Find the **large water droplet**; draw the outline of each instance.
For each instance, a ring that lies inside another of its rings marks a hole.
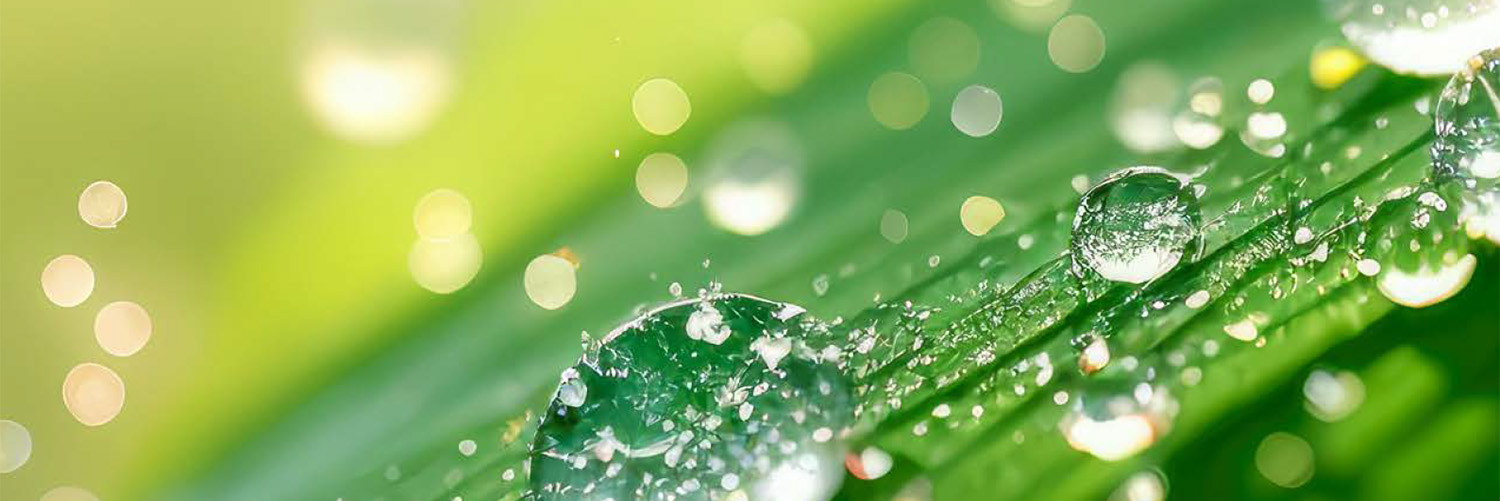
[[[737,294],[721,294],[670,303],[624,325],[587,350],[578,364],[564,372],[563,381],[539,427],[531,454],[531,485],[539,498],[594,499],[721,499],[739,490],[770,499],[826,499],[841,481],[844,450],[838,438],[851,423],[853,404],[849,385],[833,363],[821,360],[816,340],[809,335],[818,325],[802,317],[802,308]]]
[[[1493,0],[1323,0],[1325,10],[1334,21],[1340,24],[1343,34],[1372,60],[1397,72],[1424,75],[1436,75],[1457,72],[1468,57],[1479,51],[1500,45],[1500,8],[1500,2]]]
[[[1431,149],[1434,170],[1437,177],[1456,181],[1462,188],[1464,205],[1462,216],[1467,226],[1482,227],[1487,225],[1472,222],[1500,218],[1500,207],[1494,202],[1500,192],[1500,48],[1478,54],[1470,59],[1464,69],[1455,75],[1443,90],[1434,113],[1435,139]]]
[[[1200,214],[1197,200],[1186,179],[1158,167],[1131,167],[1112,175],[1084,195],[1078,206],[1073,225],[1071,247],[1075,270],[1082,272],[1085,267],[1108,280],[1131,283],[1143,283],[1161,276],[1171,270],[1186,256],[1195,253],[1201,241]]]

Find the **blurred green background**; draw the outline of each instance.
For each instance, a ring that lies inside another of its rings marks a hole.
[[[341,483],[472,429],[488,429],[536,401],[577,353],[579,331],[604,332],[642,305],[665,300],[674,281],[691,291],[717,279],[729,289],[797,302],[823,317],[850,315],[931,275],[929,256],[957,259],[980,242],[960,225],[959,206],[971,194],[998,198],[1007,212],[994,234],[1007,234],[1075,198],[1070,180],[1170,156],[1182,146],[1142,153],[1123,146],[1110,131],[1110,99],[1121,76],[1148,59],[1170,68],[1178,106],[1188,81],[1211,74],[1223,82],[1226,109],[1249,110],[1242,91],[1253,78],[1273,78],[1295,137],[1309,134],[1321,92],[1308,83],[1307,65],[1314,48],[1340,39],[1311,1],[1056,1],[1048,2],[866,0],[689,2],[330,0],[245,2],[8,0],[0,6],[0,418],[26,425],[35,444],[28,464],[0,478],[0,499],[34,499],[58,485],[79,485],[106,499],[332,499]],[[701,205],[722,134],[748,123],[771,123],[794,136],[796,188],[790,218],[763,236],[744,236],[712,225]],[[476,278],[454,294],[435,294],[414,283],[408,263],[416,202],[437,188],[453,188],[468,199],[484,260]],[[128,395],[122,413],[106,425],[86,428],[72,418],[58,395],[65,374],[82,361],[102,363],[122,376]],[[95,345],[92,327],[98,307],[116,300],[133,300],[149,311],[154,328],[149,345],[131,357],[113,357]],[[911,130],[891,130],[871,116],[870,83],[891,70],[917,73],[929,103]],[[661,77],[680,85],[692,102],[685,126],[666,137],[648,133],[632,114],[632,96],[643,81]],[[521,272],[534,257],[564,249],[577,264],[577,295],[559,310],[544,310],[527,299]],[[688,189],[672,209],[655,209],[636,195],[636,165],[653,152],[674,152],[689,166]],[[48,301],[37,280],[48,260],[73,253],[91,263],[98,283],[84,304],[66,309]],[[1086,16],[1103,31],[1102,59],[1078,72],[1065,71],[1048,33],[1064,13]],[[979,139],[960,134],[948,120],[952,98],[971,83],[998,91],[1005,107],[998,131]],[[129,196],[129,214],[113,229],[92,228],[78,218],[78,193],[95,180],[112,180]],[[789,24],[799,34],[808,53],[806,67],[774,57],[766,70],[745,54],[748,33]],[[1481,402],[1467,426],[1491,432],[1462,438],[1494,445],[1494,386],[1455,382]],[[1477,303],[1495,304],[1495,267],[1485,261]],[[881,236],[885,211],[902,211],[902,239]],[[1495,379],[1495,358],[1488,357],[1454,373]],[[925,28],[940,49],[933,62],[918,34],[935,18],[946,24]],[[355,64],[354,77],[327,74],[329,62]],[[1460,331],[1492,337],[1495,323],[1477,322]],[[1191,463],[1165,465],[1170,477],[1193,477]],[[1487,447],[1470,463],[1488,469],[1495,451]],[[816,281],[860,276],[821,292]],[[1392,77],[1367,68],[1366,80]]]

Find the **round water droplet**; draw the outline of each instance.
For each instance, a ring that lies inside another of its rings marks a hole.
[[[1434,113],[1435,138],[1431,150],[1434,171],[1438,178],[1453,181],[1462,188],[1465,224],[1474,219],[1500,218],[1500,207],[1493,202],[1500,191],[1500,48],[1484,52],[1471,58],[1463,70],[1454,75],[1442,92]]]
[[[1333,20],[1340,25],[1343,34],[1372,60],[1397,72],[1424,75],[1437,75],[1459,71],[1466,59],[1479,51],[1500,45],[1500,4],[1494,0],[1323,0],[1324,9]]]
[[[1073,223],[1071,249],[1076,271],[1090,270],[1111,281],[1142,284],[1161,276],[1175,267],[1186,256],[1193,257],[1201,243],[1200,214],[1197,200],[1186,179],[1157,167],[1133,167],[1114,174],[1086,193],[1080,202]]]
[[[585,352],[579,364],[569,369],[538,429],[531,456],[531,486],[540,499],[724,498],[736,490],[748,491],[754,499],[827,499],[842,478],[843,446],[836,437],[852,423],[853,398],[848,383],[836,367],[820,359],[807,329],[815,325],[801,317],[802,308],[737,294],[722,294],[670,303],[629,322],[606,336],[598,346]]]

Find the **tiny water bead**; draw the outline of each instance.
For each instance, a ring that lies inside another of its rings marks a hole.
[[[1196,252],[1202,238],[1198,202],[1187,179],[1156,167],[1132,167],[1110,176],[1083,196],[1074,218],[1070,248],[1073,256],[1075,273],[1090,270],[1111,281],[1140,284],[1155,279],[1170,271],[1186,256],[1191,257]]]
[[[1397,72],[1421,75],[1438,75],[1458,71],[1466,59],[1479,51],[1500,45],[1500,3],[1495,0],[1322,0],[1324,11],[1338,24],[1347,39],[1362,50],[1370,59]]]
[[[1437,178],[1454,181],[1461,187],[1466,219],[1484,219],[1500,217],[1500,207],[1494,203],[1495,193],[1500,192],[1500,47],[1474,56],[1463,69],[1452,78],[1440,95],[1434,114],[1435,137],[1431,150],[1434,171]]]
[[[960,217],[962,225],[967,232],[975,236],[983,236],[987,234],[1004,219],[1006,213],[1001,203],[993,198],[982,196],[971,196],[965,200],[960,209]]]
[[[753,499],[826,499],[841,480],[845,452],[839,438],[853,421],[853,398],[847,381],[818,341],[822,326],[804,317],[800,307],[737,294],[711,294],[667,304],[631,321],[586,347],[578,364],[564,372],[549,409],[542,419],[531,452],[531,488],[539,499],[721,499],[739,492]]]

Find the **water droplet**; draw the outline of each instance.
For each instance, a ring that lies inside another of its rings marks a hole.
[[[80,195],[78,203],[78,212],[83,221],[96,228],[113,228],[125,217],[127,210],[127,199],[125,193],[114,183],[107,181],[96,181],[85,188]]]
[[[1416,271],[1408,271],[1392,266],[1380,273],[1376,283],[1378,289],[1385,297],[1398,304],[1414,308],[1420,308],[1439,303],[1455,295],[1465,287],[1471,278],[1478,262],[1473,254],[1467,254],[1460,258],[1440,264],[1431,264],[1423,261]]]
[[[658,208],[669,208],[675,205],[685,190],[688,182],[688,169],[680,158],[670,153],[658,152],[647,156],[640,162],[636,174],[636,185],[639,195],[649,204]]]
[[[1257,324],[1249,318],[1230,324],[1224,326],[1223,331],[1232,338],[1242,341],[1248,342],[1255,341],[1259,336]]]
[[[1436,136],[1431,149],[1434,172],[1439,179],[1448,180],[1461,187],[1464,208],[1459,214],[1466,226],[1473,220],[1500,219],[1500,165],[1500,48],[1474,56],[1463,69],[1452,77],[1441,93],[1433,115]],[[1484,223],[1473,226],[1483,227]]]
[[[124,357],[133,355],[145,346],[152,334],[152,322],[146,310],[134,302],[120,301],[107,304],[96,315],[93,328],[99,346],[112,355]]]
[[[1500,3],[1487,0],[1323,0],[1324,9],[1340,27],[1346,38],[1361,49],[1370,59],[1397,72],[1427,75],[1447,74],[1459,71],[1467,58],[1484,49],[1500,46],[1500,10]],[[1446,16],[1435,15],[1446,11]]]
[[[15,421],[7,420],[0,420],[0,473],[10,473],[18,469],[28,462],[32,451],[32,439],[28,429]]]
[[[674,81],[664,78],[655,78],[642,83],[635,92],[632,99],[632,110],[637,121],[641,127],[652,134],[663,136],[672,134],[685,124],[691,113],[691,104],[685,91]]]
[[[995,132],[1002,119],[1003,107],[1000,95],[990,88],[978,85],[972,85],[960,91],[953,101],[950,118],[955,127],[963,133],[972,137],[983,137]]]
[[[845,451],[837,438],[853,421],[853,398],[847,382],[835,366],[821,361],[807,334],[812,322],[798,315],[802,309],[738,294],[719,294],[667,304],[627,323],[605,337],[602,344],[586,351],[578,365],[568,371],[538,429],[531,458],[531,486],[540,498],[596,499],[657,498],[700,492],[706,498],[721,498],[745,488],[756,498],[791,499],[824,499],[838,485]]]
[[[821,274],[813,278],[812,287],[815,294],[820,297],[824,295],[828,292],[830,281],[828,274]]]
[[[474,455],[477,451],[478,445],[474,440],[468,439],[464,439],[458,445],[458,449],[461,455],[468,457]]]
[[[87,426],[100,426],[113,420],[121,411],[124,405],[125,391],[124,383],[115,372],[101,365],[92,363],[84,363],[76,366],[67,374],[63,386],[63,400],[68,411],[81,423]]]
[[[1140,284],[1154,279],[1170,271],[1186,256],[1191,259],[1197,251],[1201,239],[1198,202],[1186,179],[1156,167],[1133,167],[1116,173],[1086,193],[1080,202],[1073,223],[1071,249],[1076,270],[1088,269],[1111,281]]]

